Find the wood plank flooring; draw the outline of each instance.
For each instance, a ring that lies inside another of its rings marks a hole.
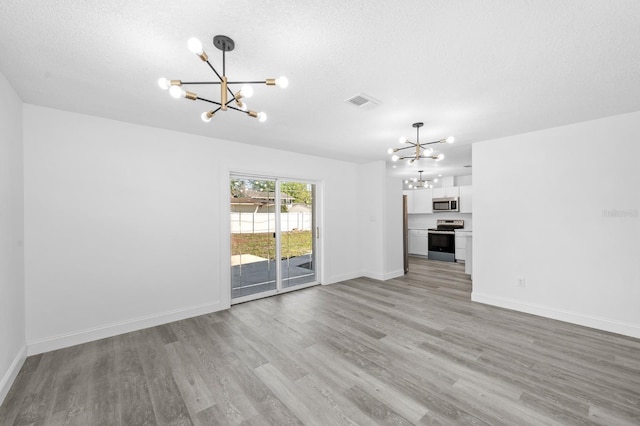
[[[461,265],[412,258],[409,275],[385,282],[362,278],[330,286],[320,286],[235,306],[228,310],[29,357],[0,409],[0,425],[369,425],[640,425],[640,340],[470,302],[471,284]]]

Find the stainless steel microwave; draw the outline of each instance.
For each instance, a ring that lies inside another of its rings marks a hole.
[[[433,212],[459,212],[459,203],[457,197],[451,197],[449,198],[432,198],[432,208]]]

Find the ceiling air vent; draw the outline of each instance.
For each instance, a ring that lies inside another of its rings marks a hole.
[[[371,109],[379,105],[380,101],[368,95],[361,93],[359,93],[345,100],[346,103],[353,105],[359,109]]]

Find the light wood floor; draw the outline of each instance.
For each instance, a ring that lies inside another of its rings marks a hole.
[[[254,425],[314,424],[319,425],[421,424],[440,425],[636,425],[640,424],[640,341],[604,332],[470,302],[471,284],[459,265],[412,258],[410,274],[386,283],[364,278],[330,286],[317,287],[235,306],[229,310],[94,342],[28,358],[0,411],[0,425],[141,425],[145,424]]]

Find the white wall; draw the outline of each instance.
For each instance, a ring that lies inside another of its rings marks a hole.
[[[384,162],[378,161],[359,166],[359,177],[357,186],[353,192],[358,201],[359,235],[361,246],[359,253],[362,271],[362,275],[377,279],[384,279],[384,228],[383,224],[384,218],[385,180],[386,172]]]
[[[384,275],[383,279],[389,279],[404,275],[403,244],[403,236],[402,181],[396,178],[387,176],[385,179],[385,194],[383,215],[384,231],[383,247],[384,267]]]
[[[26,330],[30,353],[36,353],[177,319],[226,308],[229,304],[229,212],[228,193],[230,172],[253,173],[312,180],[319,185],[323,209],[320,215],[322,264],[320,274],[323,284],[359,276],[360,264],[354,257],[359,252],[357,203],[350,190],[357,182],[357,168],[354,164],[245,145],[29,105],[24,105],[25,206]]]
[[[474,265],[473,300],[523,311],[633,336],[640,337],[640,259],[638,250],[640,242],[640,166],[640,112],[636,112],[582,123],[478,143],[473,146],[474,172],[473,206],[474,210],[473,239]],[[516,287],[517,277],[525,277],[525,288]]]
[[[400,179],[387,177],[385,161],[376,161],[358,166],[359,178],[356,194],[358,202],[359,234],[359,253],[362,270],[362,275],[379,280],[385,280],[404,275],[403,263],[402,208],[402,183]]]
[[[22,102],[4,76],[0,72],[0,404],[2,403],[26,356],[25,339],[25,319],[23,239],[23,219]]]

